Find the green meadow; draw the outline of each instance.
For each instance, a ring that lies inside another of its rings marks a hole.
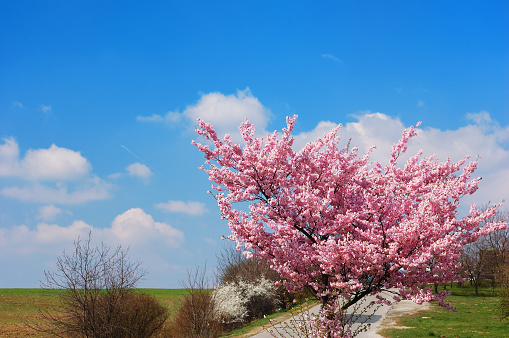
[[[45,323],[39,315],[39,309],[48,309],[58,304],[58,291],[39,289],[0,289],[0,337],[19,337],[30,336],[41,337],[48,336],[35,331],[26,324],[39,325],[44,325]],[[186,291],[185,289],[140,289],[140,291],[151,295],[157,298],[161,303],[169,308],[170,315],[178,309],[179,300],[182,298]]]
[[[448,301],[458,310],[454,311],[447,310],[434,305],[429,311],[416,313],[410,316],[403,316],[398,319],[397,326],[406,328],[388,328],[377,332],[385,337],[394,338],[433,337],[469,338],[482,337],[509,337],[509,320],[500,320],[498,308],[499,307],[498,288],[493,291],[490,287],[480,288],[478,297],[475,294],[474,288],[467,284],[463,284],[463,286],[456,286],[447,289],[451,291]]]
[[[458,310],[454,312],[443,309],[435,305],[428,311],[406,316],[399,317],[397,325],[405,329],[387,328],[377,332],[385,337],[391,338],[408,337],[456,337],[460,338],[489,337],[509,337],[509,321],[500,319],[498,311],[499,302],[497,288],[494,294],[491,288],[481,288],[478,297],[469,285],[464,284],[464,286],[454,286],[451,290],[450,303]],[[47,309],[58,304],[58,292],[39,289],[0,289],[0,337],[23,337],[27,336],[42,337],[46,336],[30,328],[26,323],[45,325],[39,314],[39,309]],[[177,311],[179,302],[185,293],[186,289],[139,289],[143,292],[155,297],[170,310],[170,316]],[[257,326],[268,326],[267,318],[251,323],[247,327],[226,335],[228,337],[244,334]],[[270,317],[274,317],[283,314],[282,312]]]

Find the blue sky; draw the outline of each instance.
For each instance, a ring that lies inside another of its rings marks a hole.
[[[297,145],[302,145],[341,122],[344,127],[339,135],[364,150],[374,143],[379,146],[373,157],[384,162],[391,143],[398,139],[402,129],[423,120],[418,136],[409,148],[411,153],[422,147],[427,155],[435,153],[442,159],[481,155],[478,174],[483,177],[479,191],[463,202],[481,204],[509,199],[509,4],[505,1],[411,1],[323,1],[270,2],[266,1],[85,1],[4,1],[0,2],[0,260],[0,287],[38,287],[44,271],[53,269],[57,256],[72,247],[73,240],[92,231],[95,240],[130,246],[133,259],[143,260],[149,274],[141,286],[176,288],[188,270],[198,265],[213,267],[222,244],[221,236],[230,233],[226,223],[220,220],[214,199],[206,193],[211,186],[204,172],[198,170],[204,159],[191,143],[196,116],[214,124],[220,132],[236,133],[236,127],[246,117],[256,124],[259,135],[284,127],[285,116],[299,114],[295,132]]]

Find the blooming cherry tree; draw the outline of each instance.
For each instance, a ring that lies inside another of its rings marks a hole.
[[[296,152],[292,149],[293,139],[291,135],[297,116],[287,118],[287,126],[280,137],[276,131],[265,138],[254,138],[255,128],[247,120],[238,128],[245,142],[244,146],[231,142],[229,135],[219,138],[212,125],[200,120],[197,132],[213,144],[192,143],[205,155],[206,160],[204,169],[213,183],[212,187],[223,219],[227,220],[232,233],[229,237],[249,249],[245,254],[263,259],[286,280],[285,285],[290,292],[309,287],[323,303],[322,326],[330,327],[327,336],[333,336],[334,327],[344,322],[344,312],[368,295],[391,289],[396,291],[393,299],[378,298],[381,303],[409,299],[417,303],[436,301],[445,308],[446,291],[434,295],[428,284],[443,283],[458,279],[458,259],[464,246],[482,236],[505,227],[503,223],[482,223],[485,219],[496,214],[497,205],[482,211],[473,206],[465,217],[459,218],[457,211],[461,197],[475,192],[480,180],[471,177],[478,162],[469,160],[468,156],[456,163],[450,161],[440,162],[434,156],[423,158],[421,150],[402,165],[398,163],[399,156],[406,152],[408,140],[416,135],[416,129],[411,127],[403,131],[401,139],[394,145],[387,165],[369,161],[371,149],[361,157],[356,147],[338,148],[340,126]]]

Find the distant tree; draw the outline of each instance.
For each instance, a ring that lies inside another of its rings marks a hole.
[[[399,142],[393,145],[388,164],[384,166],[369,161],[369,154],[359,157],[357,148],[338,148],[338,127],[296,152],[292,149],[293,141],[291,135],[296,119],[287,117],[287,125],[280,138],[276,131],[265,138],[254,138],[255,128],[247,120],[238,128],[246,145],[234,144],[228,134],[221,140],[211,125],[199,119],[197,133],[211,142],[206,144],[193,143],[205,155],[207,168],[203,168],[214,183],[213,187],[222,218],[227,220],[232,232],[230,238],[247,247],[247,257],[260,258],[287,280],[285,284],[289,291],[310,287],[323,304],[317,328],[322,336],[338,337],[351,335],[346,310],[369,295],[396,288],[399,294],[393,300],[410,299],[417,303],[438,301],[441,306],[450,307],[444,301],[448,293],[444,291],[437,294],[424,285],[449,282],[458,278],[459,257],[464,246],[482,236],[501,229],[502,223],[482,223],[496,214],[497,206],[482,211],[472,206],[467,216],[457,219],[458,203],[463,196],[472,194],[477,190],[478,179],[470,179],[478,162],[467,162],[467,157],[454,164],[450,160],[441,163],[433,157],[421,158],[422,151],[413,156],[402,166],[397,165],[400,155],[406,152],[408,140],[416,135],[416,129],[412,127],[404,131]],[[380,302],[389,302],[393,299],[380,299]]]
[[[42,316],[49,321],[50,327],[38,327],[37,329],[61,337],[151,337],[161,331],[168,316],[167,309],[151,296],[135,292],[135,287],[145,274],[140,262],[134,263],[128,261],[128,249],[124,249],[119,245],[114,251],[103,243],[96,247],[92,246],[91,239],[91,233],[84,242],[79,238],[74,243],[74,251],[70,254],[64,252],[57,260],[55,272],[45,271],[45,281],[40,284],[45,289],[57,290],[60,302],[54,309],[41,311]]]
[[[484,240],[486,241],[490,251],[489,257],[488,258],[491,264],[491,269],[493,272],[493,281],[498,280],[502,281],[509,265],[509,227],[505,227],[505,228],[487,235]],[[506,210],[497,212],[495,216],[488,219],[487,222],[509,222],[509,212]]]
[[[479,287],[484,281],[489,281],[494,292],[497,281],[501,282],[504,280],[503,276],[509,263],[509,229],[506,227],[479,238],[474,242],[467,244],[460,258],[461,265],[461,269],[472,285],[474,284],[477,296]],[[486,219],[483,223],[506,222],[509,220],[507,211],[499,211],[497,214]],[[486,205],[481,209],[487,209]]]
[[[481,284],[488,266],[488,251],[484,241],[476,241],[476,242],[468,244],[460,257],[461,267],[464,273],[468,279],[471,285],[475,286],[475,294],[478,295],[478,289]]]
[[[501,275],[501,290],[499,300],[499,310],[500,316],[503,320],[509,318],[509,266],[507,265],[505,266]]]

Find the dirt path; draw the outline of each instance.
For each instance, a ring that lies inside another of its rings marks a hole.
[[[400,326],[398,325],[399,317],[406,316],[421,312],[427,311],[431,309],[431,303],[424,303],[420,305],[413,302],[409,300],[404,300],[392,306],[388,313],[378,327],[377,332],[383,330],[381,329],[390,328],[405,329],[410,327]],[[384,337],[378,334],[377,334],[372,337]]]

